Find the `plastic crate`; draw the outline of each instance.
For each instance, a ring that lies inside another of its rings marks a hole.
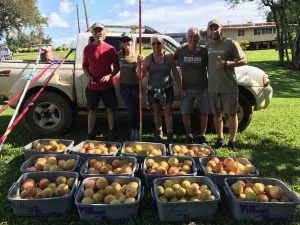
[[[281,181],[277,179],[269,178],[257,178],[241,177],[236,178],[226,178],[224,187],[229,205],[233,216],[235,218],[238,220],[244,220],[266,222],[276,222],[285,223],[293,219],[294,214],[297,206],[300,202],[296,194]],[[243,201],[236,198],[230,187],[237,180],[249,181],[253,183],[258,182],[265,184],[275,185],[280,186],[283,190],[285,195],[289,198],[291,202],[280,202],[276,203],[272,202],[261,202]]]
[[[177,157],[181,157],[178,155],[173,155],[173,151],[172,150],[175,145],[184,145],[188,148],[191,148],[195,146],[198,147],[204,147],[209,149],[210,150],[210,154],[207,156],[212,156],[216,155],[216,153],[209,145],[205,144],[192,144],[176,143],[171,143],[173,144],[169,144],[168,150],[170,155]],[[191,156],[195,161],[197,165],[199,163],[199,159],[203,157],[201,156]],[[189,156],[184,156],[187,157]]]
[[[103,177],[122,176],[131,176],[133,177],[137,169],[137,159],[134,157],[129,157],[111,156],[100,156],[93,158],[93,157],[88,159],[82,166],[80,170],[80,176],[84,179],[90,177],[95,177],[99,176]],[[88,166],[91,159],[104,160],[105,160],[109,163],[112,163],[113,160],[118,159],[123,161],[123,160],[127,161],[128,164],[130,161],[133,165],[133,169],[131,173],[125,174],[87,174]]]
[[[233,157],[233,159],[239,162],[244,165],[246,164],[250,164],[252,165],[254,169],[254,173],[252,174],[244,174],[230,175],[226,174],[210,173],[206,170],[205,166],[206,166],[208,161],[211,160],[212,157],[204,157],[199,159],[199,171],[203,173],[205,177],[206,176],[209,177],[212,181],[220,187],[224,185],[224,180],[225,178],[234,177],[242,177],[240,176],[247,177],[257,177],[259,176],[259,172],[256,168],[256,167],[251,164],[246,158],[240,157]],[[216,157],[219,158],[221,160],[223,160],[227,157]]]
[[[132,177],[118,176],[114,177],[106,177],[109,183],[110,184],[114,182],[118,182],[122,185],[127,184],[130,182],[138,182],[139,186],[138,189],[138,193],[136,202],[128,204],[91,204],[89,205],[80,203],[83,196],[84,188],[85,183],[90,179],[96,179],[100,177],[92,177],[84,179],[75,197],[75,205],[77,206],[79,215],[81,219],[86,220],[109,220],[124,219],[128,219],[132,217],[136,217],[138,212],[139,204],[141,196],[141,182],[139,178]]]
[[[121,148],[122,144],[119,142],[113,142],[103,141],[85,140],[87,141],[83,141],[79,144],[75,146],[71,152],[75,154],[78,154],[80,157],[81,162],[85,162],[88,158],[102,156],[116,156],[116,155]],[[116,145],[118,150],[115,153],[111,154],[98,154],[80,153],[79,151],[85,144],[89,144],[87,143],[92,143],[96,145],[101,144],[105,144],[109,147],[113,146],[111,145]]]
[[[164,144],[160,143],[146,142],[128,141],[126,143],[125,141],[122,147],[121,154],[123,156],[132,156],[136,158],[139,163],[143,163],[145,158],[149,155],[137,155],[125,153],[125,148],[131,146],[137,145],[137,144],[142,146],[142,148],[146,148],[150,146],[152,146],[156,148],[158,148],[162,150],[162,155],[166,155],[167,153],[166,146]]]
[[[218,190],[211,180],[207,177],[201,176],[185,177],[179,176],[177,177],[173,177],[159,178],[154,180],[154,188],[153,186],[154,193],[154,197],[156,201],[159,219],[162,221],[183,221],[200,220],[213,219],[215,213],[216,213],[220,199],[220,194]],[[174,180],[178,182],[182,182],[184,180],[188,180],[193,183],[203,184],[207,185],[210,189],[212,193],[216,198],[215,200],[196,201],[178,202],[164,202],[159,200],[156,186],[161,186],[166,179],[170,179]]]
[[[71,150],[74,146],[74,142],[73,140],[61,139],[38,139],[26,145],[23,150],[24,156],[26,160],[30,158],[31,156],[39,154],[46,154],[44,153],[51,154],[64,154]],[[35,149],[33,149],[33,145],[37,143],[46,144],[51,140],[55,140],[59,143],[65,144],[66,148],[64,151],[60,152],[46,151],[48,152],[39,152]]]
[[[20,170],[22,173],[33,172],[37,172],[35,171],[28,171],[28,168],[34,166],[35,163],[38,158],[42,158],[46,156],[50,156],[48,157],[54,156],[58,159],[56,160],[62,160],[75,159],[76,161],[76,162],[74,166],[71,170],[67,170],[70,171],[76,172],[74,171],[81,166],[80,165],[79,157],[78,155],[62,154],[39,154],[33,156],[28,159],[21,165]],[[48,171],[36,171],[39,172],[50,172]]]
[[[172,175],[154,174],[150,174],[146,172],[147,170],[146,160],[149,159],[153,159],[157,162],[166,161],[171,158],[176,156],[155,156],[153,157],[146,157],[143,164],[143,173],[146,183],[147,187],[152,187],[154,179],[159,178],[166,177],[170,177],[179,176],[177,175]],[[194,159],[191,157],[176,157],[179,161],[180,163],[186,160],[191,160],[192,162],[192,167],[191,173],[184,175],[179,175],[182,176],[196,176],[197,174],[197,168]]]
[[[51,214],[59,215],[63,215],[67,211],[71,209],[74,201],[73,196],[77,188],[78,184],[78,173],[73,172],[69,172],[63,171],[65,172],[33,172],[24,174],[12,185],[10,189],[7,197],[9,201],[15,215],[26,216],[41,216]],[[39,180],[43,178],[46,178],[50,180],[55,180],[59,176],[64,176],[68,178],[75,178],[75,181],[70,193],[66,196],[38,199],[15,199],[16,194],[19,193],[21,185],[25,179],[31,178],[35,180]]]

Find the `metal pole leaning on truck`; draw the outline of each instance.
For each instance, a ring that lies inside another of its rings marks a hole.
[[[54,61],[52,61],[51,64],[46,67],[33,78],[30,82],[29,88],[30,87],[40,78],[40,77],[44,75],[45,72],[49,70],[52,66],[53,64],[54,66]],[[24,89],[24,88],[22,89],[12,98],[11,99],[9,102],[0,109],[0,114],[4,111],[16,101],[21,95]]]
[[[40,95],[52,78],[58,70],[63,64],[68,57],[72,52],[75,49],[71,49],[68,53],[55,69],[52,71],[43,85],[40,89],[26,106],[23,110],[18,116],[14,122],[8,127],[6,131],[2,136],[0,139],[0,152],[2,148],[7,137],[13,129],[27,112],[28,112],[29,109]]]
[[[139,81],[139,120],[140,124],[139,137],[140,141],[142,141],[142,112],[142,103],[143,105],[142,98],[142,63],[143,62],[139,61]],[[141,25],[142,21],[141,16],[142,11],[141,10],[141,4],[142,4],[141,0],[139,0],[139,53],[141,56],[142,52],[142,44],[141,29]]]

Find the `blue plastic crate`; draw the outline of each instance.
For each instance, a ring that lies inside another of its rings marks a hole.
[[[229,206],[231,210],[232,216],[238,220],[244,220],[264,222],[279,222],[283,224],[292,220],[294,216],[297,205],[299,205],[300,202],[296,194],[281,181],[277,179],[271,178],[259,178],[239,177],[234,178],[226,178],[225,183],[224,190],[225,190]],[[290,202],[264,202],[244,201],[237,199],[233,192],[231,190],[230,186],[238,180],[248,181],[252,183],[258,182],[262,183],[266,185],[275,185],[279,186],[283,189],[284,193],[290,200]]]
[[[100,141],[89,140],[85,140],[87,141],[83,141],[74,147],[71,151],[71,153],[76,154],[78,154],[80,157],[81,162],[84,163],[88,158],[102,156],[116,156],[118,152],[119,151],[120,151],[122,144],[119,142]],[[114,145],[117,147],[117,151],[115,153],[111,154],[98,154],[80,153],[79,151],[85,144],[89,144],[87,143],[92,143],[96,145],[101,144],[106,144],[106,145],[108,148]]]
[[[185,221],[202,220],[213,219],[218,207],[219,202],[221,198],[219,191],[217,188],[209,178],[203,176],[199,176],[187,177],[179,176],[177,177],[172,177],[158,178],[154,180],[154,188],[153,186],[154,193],[154,197],[156,201],[159,219],[162,221]],[[207,185],[213,194],[217,198],[214,200],[195,201],[179,202],[165,202],[161,201],[158,197],[157,186],[162,186],[166,179],[174,180],[177,182],[181,182],[184,180],[188,180],[192,183],[197,183],[203,185]]]
[[[54,156],[58,159],[56,160],[64,160],[75,159],[76,161],[75,165],[74,166],[71,170],[67,170],[69,171],[76,172],[74,171],[80,167],[79,155],[63,154],[39,154],[31,157],[27,160],[21,165],[20,170],[23,173],[31,172],[33,171],[28,171],[28,168],[34,166],[35,163],[38,158],[42,158],[46,156],[50,156],[48,157]],[[48,171],[37,171],[40,172],[50,172]]]
[[[73,197],[77,188],[78,184],[78,173],[73,172],[69,172],[63,171],[65,172],[36,172],[26,173],[20,176],[19,180],[13,184],[10,189],[7,197],[9,201],[15,215],[26,216],[43,216],[51,214],[52,215],[62,215],[71,209],[74,203],[74,199]],[[65,196],[39,199],[16,199],[15,196],[19,193],[21,185],[25,179],[31,178],[37,181],[43,178],[46,178],[53,181],[60,176],[64,176],[67,178],[75,178],[74,184],[69,194]]]
[[[72,150],[74,146],[74,142],[73,140],[61,139],[38,139],[24,146],[23,150],[24,156],[26,160],[30,158],[31,156],[39,154],[46,154],[44,153],[51,154],[65,154]],[[39,152],[35,149],[33,149],[33,146],[38,143],[45,144],[50,143],[48,142],[52,140],[56,140],[59,143],[65,144],[66,148],[64,151],[60,152],[49,151],[45,152]]]
[[[242,177],[240,176],[247,177],[257,177],[259,176],[259,172],[256,168],[256,167],[251,164],[246,158],[240,157],[233,157],[234,160],[239,162],[244,165],[246,164],[250,164],[253,166],[254,172],[250,174],[244,174],[230,175],[226,174],[210,173],[206,170],[205,166],[206,166],[208,161],[212,159],[212,157],[204,157],[199,159],[199,171],[203,173],[205,177],[206,176],[209,177],[212,181],[220,187],[224,186],[224,182],[225,178],[236,177]],[[217,156],[220,160],[223,160],[227,157],[221,157]]]
[[[118,182],[122,185],[127,184],[130,182],[137,182],[139,185],[138,190],[138,194],[136,198],[136,202],[128,204],[89,204],[89,205],[80,203],[82,198],[83,198],[84,186],[87,181],[91,179],[96,179],[100,177],[91,177],[84,179],[76,194],[75,199],[75,205],[77,206],[79,215],[82,220],[117,220],[128,219],[134,217],[136,217],[138,212],[141,195],[141,182],[139,178],[122,176],[116,176],[114,177],[106,177],[109,183],[110,184],[114,182]]]
[[[145,158],[149,156],[147,155],[143,155],[131,154],[125,153],[125,148],[128,147],[137,145],[141,145],[143,149],[144,148],[148,148],[150,146],[154,146],[152,147],[158,148],[162,150],[162,156],[166,155],[167,154],[167,150],[165,145],[161,143],[145,142],[131,141],[127,141],[126,143],[125,141],[122,147],[121,154],[123,156],[131,156],[137,158],[138,163],[143,163]]]
[[[80,176],[84,179],[90,177],[95,177],[100,176],[104,177],[119,176],[133,176],[137,169],[137,159],[134,157],[129,157],[111,156],[99,156],[97,157],[92,157],[87,160],[86,161],[82,166],[80,170]],[[107,163],[112,163],[113,160],[118,159],[123,161],[124,159],[127,163],[131,162],[133,164],[133,168],[131,173],[125,174],[89,174],[87,173],[88,169],[88,166],[91,159],[104,160],[106,160]]]
[[[167,156],[156,156],[152,157],[146,157],[143,164],[143,173],[146,183],[147,187],[152,187],[154,179],[159,178],[166,177],[170,177],[179,176],[177,175],[170,175],[154,174],[150,174],[146,172],[148,168],[147,169],[146,160],[149,159],[153,159],[157,162],[166,161],[171,158],[174,157],[178,159],[180,163],[181,163],[186,160],[191,160],[192,162],[191,173],[183,175],[178,175],[181,176],[196,176],[197,174],[197,169],[196,164],[193,158],[191,157],[185,157]]]

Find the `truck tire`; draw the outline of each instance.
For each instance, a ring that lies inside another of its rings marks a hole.
[[[252,108],[251,104],[247,99],[245,96],[240,93],[239,100],[239,106],[238,110],[239,124],[238,131],[241,132],[247,128],[251,121],[252,117]]]
[[[63,133],[67,132],[70,128],[72,124],[73,113],[72,112],[72,108],[69,102],[63,97],[53,92],[45,91],[39,97],[30,108],[24,118],[25,126],[32,132],[38,134],[51,136],[59,133]],[[26,106],[30,101],[34,95],[30,95],[26,100],[24,105]]]

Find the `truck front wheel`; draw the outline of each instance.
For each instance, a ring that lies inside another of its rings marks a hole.
[[[72,117],[73,115],[71,106],[69,102],[63,97],[53,92],[45,91],[39,97],[33,104],[25,116],[24,119],[26,127],[31,131],[38,134],[51,136],[59,133],[64,133],[69,130],[72,124]],[[25,102],[25,107],[29,103],[34,95],[32,95],[27,98]]]
[[[241,132],[247,128],[251,121],[252,117],[252,107],[250,103],[245,96],[241,93],[240,92],[239,98],[238,113],[237,111],[239,124],[238,131]],[[228,126],[229,128],[228,121],[228,115],[224,113],[223,118],[224,126],[224,130],[228,132]]]

